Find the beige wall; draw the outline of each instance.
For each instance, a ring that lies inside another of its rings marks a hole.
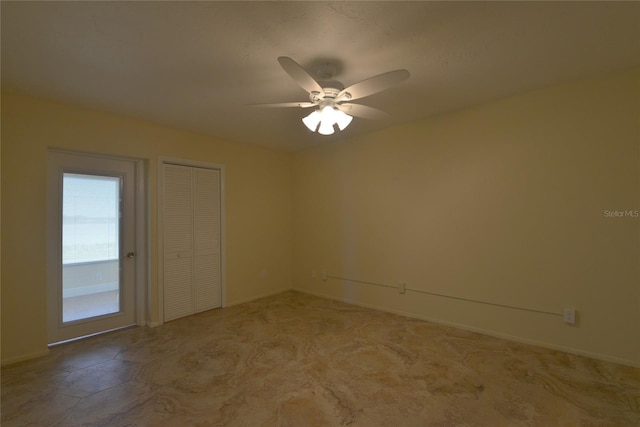
[[[147,159],[150,200],[152,320],[157,321],[156,174],[157,156],[176,157],[227,165],[227,302],[232,304],[293,287],[304,291],[605,359],[640,366],[640,220],[632,217],[605,218],[604,210],[640,210],[640,96],[640,70],[543,90],[300,152],[294,155],[226,142],[144,122],[10,94],[2,94],[2,247],[2,363],[46,353],[46,216],[45,203],[47,146]],[[562,317],[420,294],[331,279],[325,282],[311,276],[312,270],[338,276],[394,285],[402,281],[410,288],[478,300],[560,313],[565,306],[579,309],[578,327],[563,325]]]
[[[640,134],[640,74],[639,70],[533,92],[346,141],[336,142],[295,154],[293,166],[294,222],[294,287],[304,291],[532,343],[640,366],[640,259],[639,217],[605,218],[604,210],[639,210]],[[408,288],[561,314],[565,307],[575,307],[580,314],[577,328],[563,324],[562,317],[410,292],[400,295],[397,290],[333,279],[324,282],[311,276],[313,270],[335,276],[393,285],[405,281]]]
[[[149,318],[153,322],[158,321],[156,176],[157,156],[174,157],[226,165],[226,197],[227,301],[229,305],[291,288],[291,155],[245,145],[229,143],[174,129],[88,110],[11,94],[2,94],[2,231],[2,362],[6,363],[46,353],[46,253],[45,249],[46,217],[46,159],[48,147],[53,147],[147,159],[147,174],[150,193],[151,267],[151,288],[153,296]],[[260,273],[264,270],[269,271],[265,278]]]

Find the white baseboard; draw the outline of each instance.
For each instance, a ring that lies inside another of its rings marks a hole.
[[[275,291],[267,293],[238,300],[226,303],[225,307],[230,307],[241,304],[253,301],[267,297],[280,294],[292,290],[296,290],[291,288],[282,288],[282,289]]]
[[[275,291],[246,298],[234,301],[228,302],[227,300],[226,304],[221,307],[222,308],[230,307],[257,300],[263,298],[283,293],[292,290],[291,288],[282,288],[282,289]],[[146,326],[152,328],[160,326],[164,324],[164,322],[158,321],[147,321]]]
[[[640,368],[640,361],[635,361],[581,350],[568,347],[560,346],[547,342],[534,340],[493,331],[439,319],[400,310],[395,310],[380,306],[364,303],[346,298],[340,298],[304,289],[293,288],[292,290],[319,297],[342,302],[362,307],[390,313],[451,327],[507,340],[563,352],[573,354],[607,362],[638,368]]]
[[[2,359],[0,365],[3,367],[18,363],[25,361],[43,357],[49,354],[49,350],[48,348],[45,350],[31,353],[12,358]]]

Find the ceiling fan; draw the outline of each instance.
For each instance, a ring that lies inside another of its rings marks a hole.
[[[408,71],[403,69],[387,72],[356,83],[346,88],[338,81],[330,80],[335,71],[331,64],[326,64],[318,70],[318,75],[322,78],[319,82],[311,76],[305,69],[289,57],[279,57],[278,61],[283,68],[297,84],[309,93],[309,102],[294,102],[263,104],[253,104],[258,107],[291,107],[310,108],[315,107],[313,112],[301,120],[309,130],[325,135],[334,134],[336,124],[340,130],[344,130],[354,117],[373,119],[386,118],[388,114],[375,108],[350,102],[384,90],[405,80],[411,75]]]

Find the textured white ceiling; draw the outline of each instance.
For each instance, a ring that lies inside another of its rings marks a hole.
[[[640,66],[640,2],[187,2],[1,2],[2,88],[145,119],[226,139],[287,150],[299,150],[420,118],[567,81]],[[345,132],[328,137],[310,133],[299,121],[309,110],[295,109],[258,109],[247,104],[307,100],[307,95],[282,69],[275,58],[289,55],[313,74],[319,63],[330,61],[339,69],[335,78],[347,86],[374,75],[400,68],[408,69],[412,77],[397,87],[357,101],[390,112],[391,118],[377,121],[356,118]]]

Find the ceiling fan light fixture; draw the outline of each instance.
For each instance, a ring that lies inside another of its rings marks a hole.
[[[332,126],[336,123],[337,115],[337,110],[333,107],[329,105],[325,105],[327,106],[322,107],[320,114],[321,114],[321,124],[325,123],[328,125]]]
[[[302,121],[307,128],[311,131],[314,132],[316,131],[321,120],[321,115],[318,110],[314,110],[314,111],[302,119]]]
[[[340,130],[341,131],[345,129],[351,122],[353,118],[353,117],[347,114],[340,110],[337,110],[336,118],[336,122]]]
[[[315,110],[301,120],[310,131],[319,133],[323,135],[330,135],[335,132],[334,125],[338,124],[338,128],[342,131],[349,125],[353,118],[342,111],[330,105],[326,105],[319,110]]]
[[[318,133],[322,134],[323,135],[329,135],[333,134],[335,130],[334,129],[333,124],[328,121],[322,121],[318,129]]]

